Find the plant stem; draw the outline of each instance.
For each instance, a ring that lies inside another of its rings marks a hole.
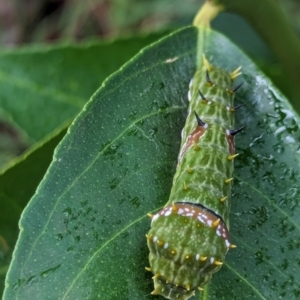
[[[216,5],[210,2],[211,1],[206,1],[198,12],[195,18],[194,17],[193,25],[199,27],[199,26],[210,27],[210,23],[220,12],[224,10],[224,9],[223,5]]]

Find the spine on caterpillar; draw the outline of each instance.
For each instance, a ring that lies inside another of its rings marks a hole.
[[[185,125],[182,131],[182,139],[177,168],[174,178],[169,200],[163,209],[154,215],[149,215],[152,219],[150,231],[146,236],[150,252],[149,257],[150,267],[145,269],[153,273],[154,287],[153,295],[161,295],[168,299],[185,300],[194,295],[197,289],[202,290],[211,278],[213,273],[221,268],[228,250],[235,247],[229,240],[229,215],[233,166],[235,156],[234,135],[243,129],[233,130],[234,122],[234,112],[239,106],[233,107],[234,92],[241,86],[232,89],[232,81],[241,73],[239,68],[230,73],[213,66],[203,56],[203,66],[196,73],[189,85],[188,98],[190,102],[188,114]]]

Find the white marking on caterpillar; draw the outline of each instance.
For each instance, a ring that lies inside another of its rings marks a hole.
[[[154,236],[153,241],[154,242],[156,242],[158,240],[157,236]]]
[[[210,259],[210,263],[213,264],[215,260],[214,257],[211,257]]]
[[[184,213],[184,210],[180,208],[178,211],[179,216],[180,215]]]
[[[205,125],[203,126],[206,130],[208,128],[208,124],[206,122]]]
[[[188,101],[191,101],[192,97],[191,94],[191,90],[189,90],[188,93]]]
[[[159,216],[159,214],[155,214],[152,219],[152,222],[156,220]]]
[[[196,256],[196,260],[199,260],[200,256],[198,253]]]
[[[171,215],[172,211],[172,209],[170,209],[165,212],[165,216],[167,216]]]
[[[181,139],[183,139],[184,135],[184,129],[182,129],[181,132]]]
[[[191,89],[194,79],[193,77],[190,81],[189,85],[189,89],[190,87]]]
[[[198,216],[197,218],[200,222],[205,223],[205,221],[200,217],[202,216]]]
[[[165,243],[164,245],[164,249],[167,249],[168,247],[168,243]]]
[[[210,227],[212,224],[212,220],[208,220],[207,223]]]

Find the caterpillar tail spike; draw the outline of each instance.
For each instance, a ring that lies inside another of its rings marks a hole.
[[[224,201],[229,197],[227,196],[220,198],[221,203],[222,202],[226,202]]]
[[[226,184],[230,183],[233,179],[234,178],[229,178],[224,181]]]
[[[233,112],[240,108],[244,106],[243,104],[240,104],[236,106],[230,108],[231,111]]]
[[[200,118],[196,112],[194,110],[194,114],[195,114],[198,126],[202,126],[203,128],[205,125],[205,124]]]
[[[189,174],[192,174],[193,173],[193,169],[192,168],[188,166],[188,169],[187,170]]]
[[[193,147],[195,151],[199,151],[200,149],[200,147],[196,144],[198,143],[193,142],[192,145],[193,143]]]
[[[203,60],[203,64],[208,72],[212,70],[212,67],[206,58],[204,54],[202,56]]]
[[[229,161],[231,161],[239,155],[238,152],[237,154],[231,155],[230,155],[227,157]]]
[[[229,129],[230,135],[234,136],[238,133],[242,131],[246,126],[243,126],[239,128],[234,130],[230,130]]]
[[[186,191],[190,188],[188,186],[185,181],[183,184],[183,190]]]
[[[202,101],[206,101],[207,103],[207,100],[200,90],[198,90],[200,96],[202,100]]]
[[[200,261],[202,261],[202,262],[207,260],[207,256],[200,256]]]
[[[223,265],[223,262],[215,260],[214,263],[216,266],[220,266]]]
[[[212,85],[212,82],[209,75],[209,71],[207,69],[206,71],[206,81],[207,85]]]
[[[156,289],[152,291],[151,294],[154,295],[159,295],[160,294],[159,290]]]
[[[177,213],[178,212],[178,208],[175,203],[176,202],[172,202],[172,211],[173,213]]]
[[[237,91],[243,84],[243,82],[241,83],[230,91],[234,92],[233,93]]]
[[[212,223],[212,228],[215,229],[217,228],[220,222],[220,218],[217,219],[217,220]]]
[[[241,66],[239,67],[230,73],[230,77],[232,81],[234,79],[243,73],[240,72],[240,71],[242,67]]]

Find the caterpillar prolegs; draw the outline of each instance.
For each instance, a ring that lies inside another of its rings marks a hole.
[[[197,289],[202,290],[204,285],[212,278],[212,274],[221,268],[228,250],[235,247],[229,240],[229,215],[233,166],[233,161],[236,156],[234,144],[234,135],[243,129],[232,130],[234,123],[234,111],[241,106],[233,106],[234,93],[241,86],[232,89],[232,82],[240,73],[239,68],[230,73],[211,65],[203,56],[203,66],[196,73],[190,84],[188,98],[190,102],[188,115],[182,134],[182,139],[177,168],[174,178],[169,200],[163,209],[154,215],[149,215],[152,219],[150,232],[146,235],[150,252],[149,257],[150,267],[146,269],[154,274],[154,290],[152,294],[161,295],[168,299],[179,300],[185,300],[194,295]]]

